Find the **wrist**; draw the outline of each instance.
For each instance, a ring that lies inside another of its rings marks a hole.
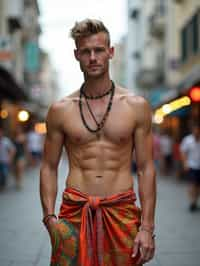
[[[53,218],[57,220],[57,216],[54,214],[48,214],[44,216],[42,220],[43,224],[47,226],[50,220]]]
[[[155,238],[154,227],[154,226],[141,225],[139,229],[140,232],[146,232],[150,234],[153,240]]]

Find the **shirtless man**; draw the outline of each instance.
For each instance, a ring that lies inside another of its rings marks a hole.
[[[47,118],[47,134],[44,149],[40,179],[40,193],[44,216],[43,221],[50,235],[52,250],[51,265],[109,266],[136,265],[142,265],[153,258],[155,249],[154,236],[154,219],[156,196],[155,170],[153,164],[152,150],[151,111],[148,104],[142,97],[133,95],[125,89],[116,85],[110,80],[109,71],[109,60],[113,57],[114,48],[110,46],[110,39],[109,32],[101,21],[87,19],[76,24],[71,31],[71,36],[75,40],[76,48],[74,52],[84,76],[84,83],[78,91],[51,106]],[[58,219],[54,213],[57,193],[57,170],[63,146],[67,151],[69,163],[69,172]],[[131,172],[132,156],[134,148],[136,157],[141,209],[135,205],[135,195],[133,189],[134,181]]]

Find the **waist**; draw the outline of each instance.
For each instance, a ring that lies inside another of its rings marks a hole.
[[[74,172],[69,172],[68,179],[67,177],[66,187],[71,187],[76,189],[82,192],[90,195],[99,196],[107,196],[123,192],[133,188],[134,182],[132,174],[128,172],[124,173],[106,172],[96,171],[88,172],[88,174],[77,171],[72,171]]]
[[[134,196],[135,200],[136,199],[136,195],[133,188],[130,188],[125,191],[120,191],[116,193],[111,193],[107,195],[94,195],[90,193],[85,192],[73,187],[66,187],[63,193],[63,195],[68,194],[73,194],[79,196],[81,198],[88,199],[92,197],[99,198],[100,200],[104,200],[105,198],[110,199],[116,198],[126,195]]]
[[[133,189],[130,189],[121,193],[111,194],[105,197],[106,196],[97,196],[91,195],[76,189],[72,187],[69,187],[64,190],[63,194],[63,198],[60,210],[59,218],[71,216],[73,212],[74,209],[77,215],[78,211],[78,209],[80,210],[84,208],[85,209],[91,208],[92,210],[96,210],[99,208],[113,207],[116,206],[116,207],[120,204],[121,207],[126,206],[124,205],[130,204],[135,207],[136,195]]]

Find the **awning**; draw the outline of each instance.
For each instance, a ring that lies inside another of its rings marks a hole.
[[[150,90],[148,95],[147,96],[148,99],[150,104],[152,107],[154,109],[160,106],[170,100],[177,97],[178,95],[178,93],[176,89],[171,89],[163,87],[159,87],[161,88],[155,88]]]
[[[9,99],[13,101],[18,101],[25,100],[28,98],[23,89],[23,88],[18,85],[11,73],[10,73],[4,68],[0,66],[0,99]]]

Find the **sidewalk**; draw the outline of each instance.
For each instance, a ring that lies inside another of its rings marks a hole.
[[[49,237],[41,222],[42,215],[39,197],[39,169],[27,172],[24,187],[21,191],[16,191],[12,184],[8,188],[5,192],[0,193],[0,261],[0,266],[49,266],[50,246]],[[200,232],[199,228],[200,222],[200,211],[192,214],[188,212],[188,208],[186,185],[181,183],[174,183],[171,178],[158,178],[158,194],[156,220],[156,242],[157,248],[155,258],[149,263],[144,265],[151,266],[200,266]],[[65,178],[67,170],[65,166],[61,163],[59,178],[59,191],[58,196],[57,209],[61,201],[61,195],[64,185]]]

